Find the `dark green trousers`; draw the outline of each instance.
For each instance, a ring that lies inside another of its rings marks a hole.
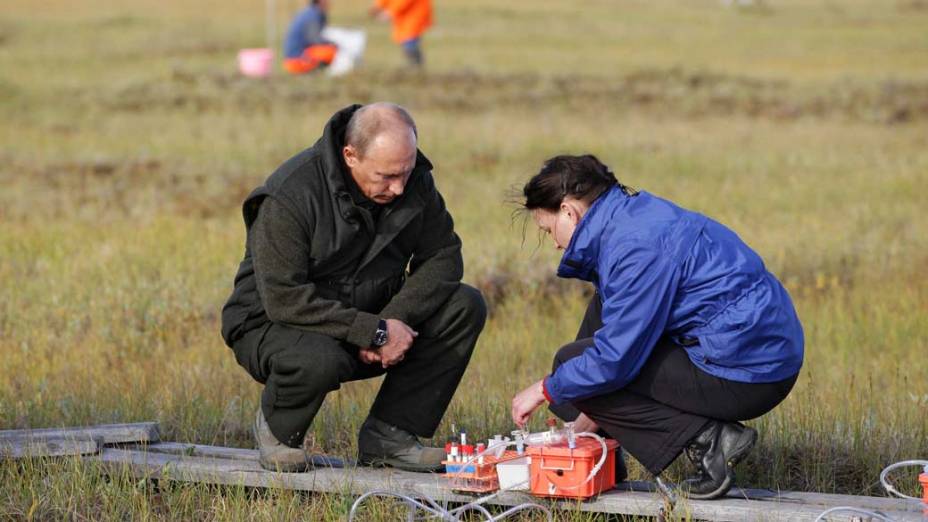
[[[462,283],[459,288],[429,319],[418,325],[411,325],[419,334],[403,361],[385,370],[378,364],[364,364],[358,358],[358,347],[326,336],[272,323],[248,332],[232,346],[237,360],[256,381],[265,384],[260,406],[276,439],[292,447],[300,446],[327,393],[340,388],[341,383],[386,375],[369,415],[421,437],[432,437],[464,373],[486,318],[486,305],[479,291]]]

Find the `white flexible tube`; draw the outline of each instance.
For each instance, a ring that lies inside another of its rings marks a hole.
[[[398,498],[405,501],[412,506],[431,513],[437,516],[442,520],[450,522],[457,522],[457,519],[449,516],[447,512],[443,510],[434,509],[409,496],[388,491],[372,490],[360,496],[353,504],[349,512],[348,518],[349,522],[353,520],[357,509],[363,501],[370,497],[377,496]]]
[[[358,507],[367,499],[374,496],[398,498],[406,502],[410,507],[430,513],[441,520],[447,522],[461,522],[460,515],[469,511],[479,511],[486,522],[498,522],[520,511],[532,509],[539,510],[545,513],[547,521],[552,522],[552,515],[549,509],[538,504],[530,503],[524,503],[511,508],[498,515],[494,516],[484,507],[480,503],[483,499],[466,504],[450,511],[440,507],[435,501],[426,495],[421,495],[432,505],[427,505],[408,495],[386,491],[375,490],[366,493],[359,497],[353,504],[349,512],[348,521],[353,521]]]
[[[847,507],[841,506],[828,509],[819,515],[814,522],[820,522],[826,520],[826,515],[842,512],[848,512],[867,516],[885,522],[895,522],[893,519],[879,513],[853,507]]]
[[[600,459],[583,482],[570,486],[558,486],[558,489],[563,490],[569,490],[578,489],[592,480],[601,469],[607,458],[608,448],[604,439],[595,433],[587,432],[583,432],[575,434],[576,437],[582,437],[593,438],[599,442],[602,448],[602,453]]]
[[[928,461],[924,460],[907,460],[892,464],[883,469],[880,475],[880,482],[886,491],[890,494],[903,499],[922,502],[921,498],[909,496],[900,492],[889,482],[887,477],[891,471],[904,467],[917,466],[923,466],[926,473],[928,473]],[[838,512],[850,512],[869,516],[885,522],[896,522],[891,518],[881,514],[853,507],[839,506],[827,510],[819,515],[814,522],[819,522],[825,520],[826,515]]]
[[[888,466],[880,473],[880,481],[885,490],[890,494],[904,499],[922,502],[921,498],[906,495],[898,491],[888,480],[888,474],[892,471],[899,468],[913,466],[924,466],[924,473],[928,473],[928,460],[906,460]]]

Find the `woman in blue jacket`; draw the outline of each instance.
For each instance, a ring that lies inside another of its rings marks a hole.
[[[723,496],[733,484],[733,466],[753,448],[758,432],[737,422],[761,416],[783,401],[795,384],[803,359],[803,332],[787,291],[765,267],[762,259],[732,231],[713,220],[643,191],[636,193],[618,182],[612,172],[592,155],[552,157],[524,187],[524,207],[564,253],[556,274],[592,282],[596,290],[575,342],[562,347],[556,355],[553,372],[516,395],[512,402],[512,419],[521,427],[535,409],[547,400],[551,411],[585,431],[603,430],[657,477],[684,450],[697,469],[696,475],[682,483],[691,498],[705,499]]]

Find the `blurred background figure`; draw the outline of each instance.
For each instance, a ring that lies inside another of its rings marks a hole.
[[[337,52],[337,46],[323,37],[322,32],[327,24],[327,17],[329,6],[329,0],[310,0],[305,8],[298,12],[290,24],[284,39],[284,57],[283,66],[286,71],[292,74],[304,74],[312,71],[322,65],[328,65],[333,61]]]
[[[421,47],[421,38],[424,33],[432,24],[432,11],[431,0],[375,0],[375,4],[370,9],[370,15],[379,19],[392,21],[393,27],[392,39],[401,46],[406,57],[411,65],[418,67],[423,65],[423,57]]]
[[[296,14],[291,23],[284,38],[284,57],[283,66],[286,71],[292,74],[306,74],[324,65],[331,75],[343,74],[351,70],[359,63],[365,49],[366,37],[363,31],[331,27],[327,27],[330,0],[309,0],[308,5]]]

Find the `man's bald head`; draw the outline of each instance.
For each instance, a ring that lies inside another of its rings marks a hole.
[[[366,155],[372,142],[381,135],[388,133],[390,138],[397,140],[410,139],[409,132],[414,144],[417,139],[417,131],[415,123],[410,114],[402,107],[396,104],[387,102],[379,102],[363,106],[353,113],[347,125],[345,139],[345,145],[350,146],[362,158]]]
[[[359,108],[350,118],[346,131],[345,145],[342,149],[343,159],[353,179],[363,194],[369,199],[380,204],[387,204],[402,195],[406,184],[416,164],[417,156],[417,134],[415,124],[408,112],[400,106],[390,103],[376,103]]]

